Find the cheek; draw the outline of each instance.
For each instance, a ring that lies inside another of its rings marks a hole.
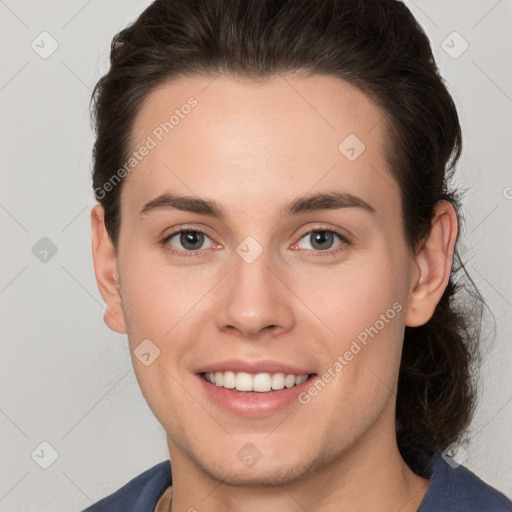
[[[178,383],[184,379],[188,362],[186,360],[191,348],[190,340],[195,337],[193,331],[199,323],[193,306],[204,293],[201,286],[193,286],[178,272],[155,262],[151,263],[147,257],[141,261],[134,257],[129,261],[125,260],[122,268],[120,268],[123,308],[128,329],[128,338],[134,371],[141,390],[150,408],[158,418],[167,418],[169,432],[180,428],[179,422],[167,414],[170,402],[176,410],[186,410],[190,405],[189,400]]]
[[[123,308],[126,316],[130,334],[137,337],[153,337],[158,340],[166,340],[180,325],[181,321],[193,312],[193,306],[205,292],[206,283],[202,282],[190,273],[174,268],[169,265],[162,265],[161,261],[146,259],[143,264],[135,258],[131,261],[127,261],[121,270],[121,291],[123,302]]]
[[[387,327],[389,318],[393,324],[403,323],[402,316],[396,314],[405,308],[407,296],[406,261],[392,252],[381,250],[367,253],[332,267],[312,266],[305,272],[297,273],[294,289],[297,295],[323,322],[334,339],[339,338],[344,340],[356,337],[361,332],[377,324],[378,331],[382,330],[381,319],[382,314]]]
[[[155,260],[150,263],[148,257],[142,262],[135,257],[130,261],[126,261],[121,271],[125,278],[121,280],[121,291],[123,299],[123,308],[128,330],[128,338],[134,371],[142,391],[149,405],[155,413],[160,409],[159,414],[168,406],[166,396],[173,403],[180,404],[183,400],[186,407],[186,400],[177,381],[181,382],[189,378],[188,371],[195,363],[193,355],[197,352],[196,343],[201,339],[200,330],[204,324],[205,314],[204,307],[208,302],[205,296],[212,286],[205,276],[184,268],[171,267]],[[150,358],[155,357],[154,362],[146,366],[139,360],[140,354],[150,352]]]
[[[308,303],[322,322],[316,322],[325,334],[323,344],[325,369],[334,374],[331,399],[342,396],[350,403],[348,410],[371,402],[387,396],[389,390],[395,387],[399,367],[405,320],[405,309],[407,295],[406,262],[389,252],[382,251],[377,255],[338,268],[327,274],[321,268],[310,272],[302,280],[298,295],[308,297]]]

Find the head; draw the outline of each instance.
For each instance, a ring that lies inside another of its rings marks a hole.
[[[132,24],[113,38],[110,71],[98,82],[93,95],[95,134],[93,184],[98,204],[92,212],[95,272],[106,305],[105,322],[117,332],[127,333],[135,372],[148,405],[166,430],[171,451],[194,462],[208,474],[238,482],[264,481],[267,470],[283,482],[365,444],[381,442],[396,446],[414,471],[422,473],[421,462],[460,437],[471,418],[474,391],[471,376],[474,331],[457,299],[455,252],[461,208],[449,180],[461,152],[461,132],[456,109],[436,66],[428,39],[405,6],[397,0],[249,0],[157,0]],[[297,401],[284,411],[249,417],[218,408],[205,398],[201,373],[210,366],[231,359],[282,362],[312,375]],[[242,464],[239,450],[254,445],[264,462],[249,468]],[[140,346],[151,353],[151,364],[145,365],[137,356]]]

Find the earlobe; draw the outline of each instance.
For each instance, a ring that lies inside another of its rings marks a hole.
[[[442,296],[450,278],[455,245],[458,233],[458,223],[456,214],[452,205],[446,201],[440,201],[436,206],[435,213],[431,225],[430,232],[417,252],[414,257],[414,269],[412,277],[406,317],[406,325],[412,327],[423,325],[432,317],[436,306]]]
[[[105,303],[104,320],[108,327],[114,331],[122,334],[126,334],[126,325],[121,303],[120,287],[118,275],[117,261],[117,257],[115,249],[110,239],[104,223],[104,211],[102,205],[97,205],[92,208],[91,215],[92,252],[96,279],[99,291]]]

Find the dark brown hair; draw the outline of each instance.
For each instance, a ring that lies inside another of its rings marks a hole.
[[[98,81],[93,93],[93,113],[96,131],[94,151],[93,186],[98,200],[105,209],[105,225],[116,249],[119,235],[121,182],[105,194],[105,185],[128,158],[132,146],[131,135],[134,119],[148,95],[165,82],[183,76],[214,76],[221,73],[252,80],[262,80],[280,73],[296,71],[340,77],[364,92],[385,112],[384,122],[389,136],[388,164],[401,191],[404,232],[412,251],[416,250],[429,232],[435,206],[441,199],[453,203],[460,221],[460,204],[455,192],[449,190],[449,180],[461,153],[462,143],[461,130],[455,105],[438,71],[428,38],[407,8],[397,0],[157,0],[146,9],[135,22],[116,35],[112,42],[109,72]],[[456,253],[450,281],[430,321],[421,327],[406,328],[398,387],[396,417],[398,446],[406,462],[418,473],[424,473],[424,464],[434,452],[459,439],[471,420],[474,403],[474,365],[478,358],[477,346],[480,320],[479,296],[468,295],[455,277],[464,269]]]

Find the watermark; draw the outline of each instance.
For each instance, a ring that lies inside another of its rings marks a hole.
[[[449,465],[454,469],[458,468],[462,464],[466,461],[468,457],[468,453],[461,445],[456,442],[453,442],[442,452],[441,456],[445,462]]]
[[[246,467],[251,468],[261,459],[262,455],[261,451],[251,442],[247,442],[237,453],[237,457]]]
[[[57,246],[47,237],[42,237],[32,248],[32,253],[43,263],[47,263],[57,254],[58,250]]]
[[[354,358],[358,354],[368,345],[369,339],[375,338],[384,327],[388,324],[402,311],[403,307],[400,303],[396,302],[386,312],[380,315],[378,320],[371,326],[366,328],[358,334],[356,338],[352,342],[349,349],[345,351],[343,355],[339,355],[336,360],[307,390],[300,393],[298,399],[301,404],[306,405],[325,388],[327,384],[333,380]]]
[[[134,354],[137,358],[143,365],[148,366],[152,364],[160,355],[160,349],[151,339],[147,338],[142,341],[134,350]]]
[[[261,246],[252,236],[248,236],[236,247],[236,251],[239,256],[247,263],[251,263],[255,261],[263,252],[263,248]]]
[[[43,441],[32,451],[31,456],[34,461],[43,469],[47,469],[56,461],[59,456],[57,451],[51,444],[46,441]]]
[[[31,48],[43,59],[47,59],[58,49],[59,45],[57,41],[49,32],[43,31],[33,40],[31,44]]]
[[[350,162],[354,162],[366,149],[366,147],[362,140],[354,134],[350,134],[339,144],[338,149]]]
[[[96,187],[94,191],[96,199],[101,200],[119,184],[158,144],[167,135],[192,111],[192,109],[198,105],[198,100],[194,97],[190,97],[180,108],[176,108],[171,116],[152,130],[151,134],[147,136],[143,143],[139,146],[137,150],[133,151],[123,166],[116,171],[101,187]]]
[[[442,41],[441,46],[444,51],[448,55],[453,59],[457,59],[469,48],[469,44],[459,32],[455,31],[451,33]]]

